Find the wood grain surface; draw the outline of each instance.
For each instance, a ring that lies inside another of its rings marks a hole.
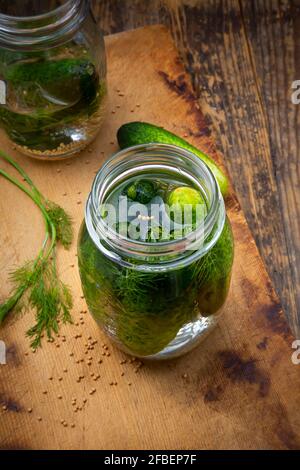
[[[291,326],[297,337],[300,337],[300,217],[299,126],[300,120],[299,107],[291,103],[292,82],[300,78],[300,0],[107,0],[93,0],[95,16],[106,34],[155,23],[162,23],[170,28],[187,70],[191,75],[195,91],[219,150],[223,155],[246,218],[276,289],[280,297]]]
[[[236,253],[230,295],[219,324],[202,345],[191,353],[175,361],[140,364],[126,356],[109,344],[88,313],[82,294],[76,261],[76,242],[70,252],[58,251],[59,269],[63,279],[72,286],[75,303],[73,311],[75,325],[62,327],[60,335],[53,343],[44,342],[42,349],[32,353],[24,333],[33,321],[33,311],[8,322],[0,330],[0,338],[7,344],[7,365],[0,365],[0,448],[47,449],[225,449],[300,449],[300,419],[299,406],[300,366],[292,363],[292,336],[235,194],[231,191],[226,205],[233,228],[236,245]],[[1,146],[19,160],[45,195],[63,205],[73,216],[77,233],[83,216],[84,204],[96,172],[106,157],[116,150],[116,129],[128,120],[146,120],[166,127],[182,136],[188,133],[190,142],[210,153],[222,165],[222,159],[215,149],[214,143],[167,30],[159,25],[107,37],[109,101],[106,121],[95,142],[76,159],[62,162],[38,162],[18,155],[2,134]],[[1,180],[0,191],[1,230],[0,235],[0,299],[9,292],[8,269],[35,255],[43,236],[43,227],[37,211],[26,198],[5,181]]]

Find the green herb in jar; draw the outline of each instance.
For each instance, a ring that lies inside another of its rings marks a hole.
[[[13,2],[1,2],[0,27],[1,34],[0,41],[0,80],[5,82],[4,92],[0,106],[0,125],[6,132],[11,141],[20,152],[32,157],[45,160],[60,159],[77,153],[87,146],[97,135],[105,115],[106,77],[106,66],[105,47],[103,37],[94,20],[87,0],[36,2],[24,2],[17,0]]]
[[[95,245],[85,225],[83,225],[79,239],[79,266],[85,298],[94,317],[110,336],[125,350],[137,356],[151,356],[159,353],[174,340],[181,328],[201,318],[213,318],[225,301],[229,287],[233,257],[233,242],[231,229],[228,220],[214,245],[201,257],[186,265],[178,263],[175,268],[168,268],[169,256],[148,256],[144,260],[148,267],[140,268],[138,259],[124,258],[124,264],[113,261]],[[137,177],[118,185],[106,198],[105,203],[111,203],[119,215],[118,201],[123,202],[124,195],[130,196],[129,205],[132,218],[126,222],[118,220],[115,229],[122,228],[122,236],[127,239],[152,245],[160,242],[169,243],[175,238],[184,240],[187,233],[191,233],[203,224],[208,210],[206,200],[200,188],[192,186],[190,182],[180,176],[152,173],[143,175],[142,179]],[[169,215],[168,202],[176,203],[177,210],[183,210],[186,203],[191,204],[193,209],[193,219],[186,224],[181,211],[182,232]],[[136,198],[135,188],[142,183],[147,190],[147,197],[143,199],[145,207],[150,211],[155,204],[159,205],[159,215],[143,215],[141,204]],[[151,269],[151,265],[160,263],[162,268],[158,271]],[[137,210],[136,217],[132,214],[134,206]],[[198,205],[202,206],[202,211],[195,211]],[[132,225],[137,228],[140,222],[139,230],[131,230]],[[211,238],[207,237],[204,243],[209,243]],[[151,186],[156,191],[148,191]],[[176,259],[175,252],[172,259]],[[199,218],[195,219],[197,213]]]
[[[80,144],[88,122],[93,117],[91,132],[98,125],[97,116],[102,119],[101,109],[106,91],[105,82],[100,80],[97,70],[92,61],[87,58],[53,58],[49,59],[39,58],[35,56],[34,60],[22,60],[9,64],[3,68],[1,73],[7,84],[7,104],[0,106],[0,124],[6,131],[11,140],[23,149],[35,152],[37,156],[50,153],[54,157],[62,152],[62,147],[70,146],[70,150]]]

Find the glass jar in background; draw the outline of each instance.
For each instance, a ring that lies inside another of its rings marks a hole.
[[[0,125],[20,152],[39,159],[60,159],[72,155],[81,150],[94,139],[102,123],[105,112],[106,90],[106,63],[104,42],[91,13],[88,0],[17,0],[10,2],[0,0],[0,81],[1,89],[0,112]]]
[[[208,168],[198,157],[186,150],[173,146],[161,144],[150,144],[130,148],[117,153],[106,162],[97,174],[87,202],[85,218],[79,235],[78,250],[79,267],[84,295],[91,313],[105,333],[124,351],[138,357],[154,359],[172,358],[187,352],[198,344],[216,324],[229,290],[233,258],[233,238],[231,228],[225,212],[224,202],[214,176]],[[196,225],[192,214],[192,225],[185,225],[183,235],[175,236],[178,228],[167,205],[177,197],[177,203],[188,199],[187,206],[191,201],[191,195],[205,207],[201,223]],[[129,227],[138,220],[157,222],[149,233],[139,226],[135,240]],[[138,218],[124,224],[124,218],[120,209],[125,197],[130,209],[125,213]],[[115,209],[116,223],[107,225],[107,203]],[[147,216],[142,207],[151,208],[151,215]],[[133,208],[133,203],[138,203],[137,214]],[[158,207],[158,211],[154,212],[154,202]],[[166,230],[169,222],[168,236]]]

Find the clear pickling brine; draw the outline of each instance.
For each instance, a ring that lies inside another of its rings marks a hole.
[[[4,84],[2,88],[0,107],[0,124],[14,145],[20,152],[39,159],[60,159],[74,154],[81,150],[93,140],[98,132],[104,118],[107,92],[106,81],[106,62],[103,38],[90,12],[88,0],[67,0],[23,1],[17,0],[13,2],[2,2],[0,12],[0,83]]]

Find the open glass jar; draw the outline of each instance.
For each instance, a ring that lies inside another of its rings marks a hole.
[[[228,294],[233,260],[233,239],[230,224],[225,213],[224,202],[214,176],[206,165],[196,155],[178,147],[162,144],[150,144],[130,148],[117,153],[106,162],[97,174],[87,202],[85,218],[79,235],[78,256],[83,292],[92,315],[109,337],[123,350],[135,356],[156,359],[175,357],[188,351],[199,343],[214,326]],[[188,219],[177,212],[183,207]]]
[[[17,0],[10,2],[0,1],[0,124],[19,151],[32,157],[43,159],[58,159],[69,156],[81,150],[94,139],[102,123],[105,109],[106,85],[106,64],[103,38],[91,14],[88,0]]]

